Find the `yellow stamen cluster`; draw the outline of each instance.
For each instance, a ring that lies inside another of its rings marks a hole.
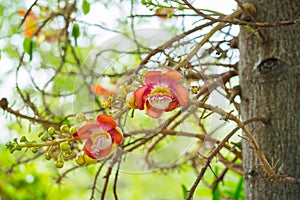
[[[165,95],[172,96],[172,94],[170,90],[165,87],[158,86],[156,87],[151,91],[149,95],[151,96],[156,95]]]

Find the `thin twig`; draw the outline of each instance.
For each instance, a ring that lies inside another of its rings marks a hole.
[[[31,122],[35,123],[42,124],[45,126],[50,127],[48,126],[53,126],[57,127],[61,125],[61,123],[59,122],[55,122],[39,118],[33,117],[23,114],[18,111],[11,108],[7,105],[5,106],[1,106],[2,109],[11,114],[12,114],[17,117],[20,118],[28,120]],[[6,98],[2,98],[1,101],[4,99]]]
[[[63,174],[59,175],[60,176],[56,179],[56,183],[60,183],[65,176],[69,173],[75,170],[81,166],[74,166],[64,172]]]
[[[113,190],[113,192],[115,200],[118,200],[117,188],[117,184],[119,172],[121,163],[121,155],[120,158],[119,158],[117,167],[115,175]]]
[[[91,193],[90,200],[94,200],[96,198],[94,198],[97,182],[98,178],[101,171],[107,160],[104,160],[98,169],[95,175],[93,183],[91,190],[92,191]]]
[[[290,20],[274,22],[252,22],[244,21],[239,19],[233,18],[229,18],[223,17],[219,18],[215,18],[205,14],[191,5],[187,0],[183,0],[188,7],[194,11],[200,16],[215,23],[219,22],[220,23],[226,23],[238,25],[247,25],[253,27],[276,27],[293,25],[300,24],[300,18],[298,18]],[[243,4],[243,8],[244,10],[248,9],[249,3],[245,4]],[[239,10],[240,6],[238,9]]]
[[[12,165],[7,171],[6,173],[12,173],[14,168],[19,165],[21,164],[25,164],[32,161],[36,159],[42,155],[44,154],[41,152],[38,153],[33,156],[33,157],[23,160],[22,161],[23,155],[13,164]]]
[[[103,178],[105,179],[102,189],[100,200],[101,198],[101,200],[105,200],[105,195],[106,193],[109,180],[113,167],[116,163],[117,162],[119,157],[121,154],[120,150],[118,148],[117,150],[114,154],[112,159],[110,165],[107,170],[106,173]]]
[[[189,200],[192,198],[195,191],[200,181],[204,175],[206,171],[210,164],[210,163],[214,156],[216,156],[218,152],[222,149],[225,144],[225,143],[241,128],[237,127],[231,131],[222,141],[210,154],[206,159],[205,163],[203,164],[202,168],[195,181],[193,185],[189,191],[189,193],[186,199]]]
[[[30,13],[33,7],[37,4],[38,0],[35,0],[33,3],[26,12],[20,24],[19,23],[19,27],[22,26],[22,25],[25,21],[27,17]]]

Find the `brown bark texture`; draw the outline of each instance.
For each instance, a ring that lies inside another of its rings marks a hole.
[[[270,163],[273,163],[276,172],[300,179],[300,66],[300,24],[287,26],[258,28],[264,42],[255,34],[241,26],[239,41],[240,56],[239,69],[240,83],[242,92],[241,97],[241,109],[243,121],[245,120],[264,115],[269,117],[269,123],[256,122],[246,126],[254,134],[262,152],[263,152]],[[245,185],[246,199],[279,200],[295,200],[300,199],[300,183],[294,184],[277,183],[268,179],[266,174],[257,157],[251,148],[248,141],[243,139],[243,162],[245,177]],[[243,3],[249,2],[254,4],[257,10],[255,18],[256,22],[276,22],[300,18],[300,0],[261,0],[243,1]]]

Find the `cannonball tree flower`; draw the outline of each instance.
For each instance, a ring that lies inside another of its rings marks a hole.
[[[25,37],[26,37],[30,38],[34,36],[38,30],[38,17],[33,12],[29,12],[29,14],[27,15],[25,20],[23,24],[24,28],[24,33]],[[22,16],[25,17],[27,11],[23,10],[18,10],[17,13]]]
[[[115,92],[105,88],[99,84],[95,84],[90,87],[91,92],[97,95],[99,95],[99,99],[101,103],[102,107],[107,108],[111,108],[112,101],[112,97],[115,96],[116,96],[116,94]]]
[[[85,144],[83,149],[85,154],[91,158],[95,159],[99,159],[107,156],[112,152],[113,145],[117,145],[121,144],[123,139],[123,135],[121,131],[117,126],[116,122],[110,115],[103,114],[98,115],[95,123],[89,123],[82,126],[78,130],[74,135],[75,139],[80,140],[86,140]]]
[[[113,96],[117,95],[116,94],[115,92],[105,88],[99,84],[95,84],[90,87],[91,92],[97,95],[100,95],[104,97],[105,98],[106,98],[112,95]]]
[[[187,104],[188,100],[188,90],[179,82],[184,78],[179,72],[170,69],[166,72],[158,71],[151,71],[147,72],[144,78],[144,83],[145,85],[141,87],[134,91],[134,95],[127,97],[127,102],[131,102],[130,108],[132,106],[132,102],[134,97],[135,106],[141,110],[145,110],[148,115],[153,118],[158,118],[165,112],[171,111],[175,109],[179,106],[183,106]]]
[[[38,22],[41,16],[37,16],[34,12],[30,11],[27,15],[27,10],[19,10],[16,12],[20,15],[24,17],[26,16],[26,17],[22,25],[23,25],[24,29],[24,33],[25,37],[30,38],[36,36],[36,44],[39,44],[45,41],[52,43],[59,41],[65,31],[64,29],[54,29],[48,26],[44,26],[42,27],[44,28],[40,29]]]

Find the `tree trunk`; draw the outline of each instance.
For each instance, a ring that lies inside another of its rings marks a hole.
[[[242,91],[241,98],[241,109],[243,121],[244,120],[265,115],[269,117],[269,123],[256,122],[246,126],[254,135],[262,151],[270,163],[278,163],[275,170],[283,174],[300,179],[300,72],[300,24],[269,28],[260,28],[258,29],[265,40],[265,42],[260,41],[259,37],[242,27],[240,32],[239,41],[240,56],[239,69],[240,83]],[[246,140],[243,140],[243,161],[245,176],[245,185],[246,199],[281,200],[295,200],[300,199],[300,184],[293,184],[277,183],[269,180],[257,157]],[[252,0],[257,10],[256,22],[276,22],[300,18],[300,0]]]

